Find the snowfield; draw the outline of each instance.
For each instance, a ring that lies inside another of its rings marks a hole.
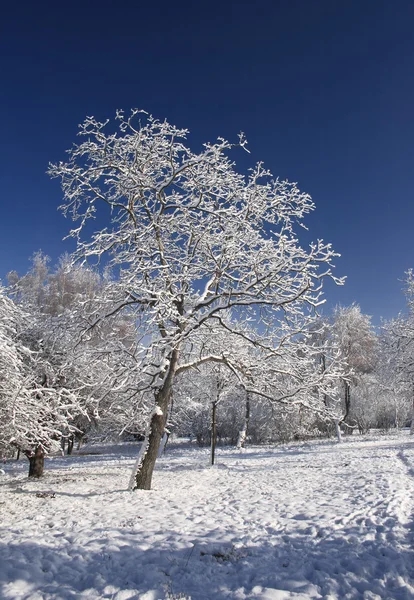
[[[158,461],[152,491],[130,492],[126,489],[138,447],[127,445],[88,449],[100,453],[48,459],[44,480],[28,481],[26,460],[5,462],[0,473],[0,598],[18,600],[78,599],[147,600],[261,599],[265,600],[310,599],[414,599],[413,505],[414,501],[414,440],[405,432],[397,434],[346,438],[342,445],[326,441],[271,447],[249,447],[244,451],[218,448],[217,466],[208,467],[209,450],[183,444],[171,445],[164,457]]]

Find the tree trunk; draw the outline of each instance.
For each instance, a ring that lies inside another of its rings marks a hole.
[[[44,460],[45,454],[43,449],[39,445],[35,450],[33,455],[28,456],[29,462],[29,477],[39,478],[43,476],[44,468]]]
[[[68,438],[67,455],[71,455],[73,450],[74,442],[74,436],[72,433]]]
[[[250,418],[250,401],[248,393],[246,399],[245,412],[245,416],[243,429],[239,432],[239,437],[237,445],[238,450],[239,449],[244,448],[244,446],[248,433],[249,424]]]
[[[158,458],[160,458],[164,453],[165,452],[169,437],[169,431],[166,429],[165,429],[162,437],[158,453]]]
[[[159,388],[155,394],[155,406],[150,419],[148,430],[131,477],[130,486],[132,490],[140,489],[147,490],[151,490],[152,477],[162,438],[166,424],[168,412],[172,391],[172,387],[178,362],[179,354],[179,348],[172,350],[168,373],[166,374],[163,385]]]
[[[335,420],[335,429],[338,443],[340,443],[342,442],[342,438],[341,433],[340,424],[338,420]]]
[[[338,422],[335,421],[336,433],[337,433],[338,441],[341,441],[340,436],[340,432],[339,425],[345,423],[350,411],[351,405],[350,385],[348,381],[344,380],[344,395],[345,409],[345,413],[341,420]],[[345,427],[345,433],[348,434],[350,429],[352,434],[352,428]]]
[[[351,404],[350,387],[349,383],[346,381],[344,382],[345,388],[345,415],[343,419],[344,422],[349,415]]]
[[[214,465],[215,459],[215,453],[217,438],[217,424],[216,417],[217,401],[213,401],[212,404],[212,410],[211,433],[211,465]]]
[[[410,428],[410,435],[414,435],[414,400],[413,398],[412,405],[411,423]]]
[[[321,358],[322,368],[322,372],[325,373],[326,371],[326,358],[325,354],[322,354]],[[323,400],[324,404],[328,409],[328,401],[329,399],[327,394],[325,392],[323,395]]]

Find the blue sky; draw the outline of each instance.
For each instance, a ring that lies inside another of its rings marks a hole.
[[[72,245],[62,241],[71,224],[56,210],[61,200],[59,185],[45,174],[49,161],[64,160],[66,150],[76,139],[77,125],[89,114],[99,118],[112,117],[117,108],[139,107],[191,131],[190,142],[193,148],[220,135],[234,140],[241,129],[248,137],[251,155],[234,156],[242,169],[261,159],[275,175],[292,180],[313,196],[317,210],[307,221],[310,231],[308,239],[324,238],[343,256],[337,260],[337,274],[348,276],[345,287],[326,286],[328,304],[357,302],[378,323],[380,316],[389,318],[405,307],[401,281],[407,268],[414,267],[413,141],[414,137],[414,5],[411,1],[351,0],[344,2],[332,0],[169,2],[114,1],[60,3],[25,1],[3,7],[0,28],[0,169],[1,175],[0,278],[12,269],[24,272],[34,251],[41,249],[55,259]]]

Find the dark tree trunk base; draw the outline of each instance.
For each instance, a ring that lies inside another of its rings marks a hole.
[[[216,425],[217,425],[216,415],[217,405],[217,401],[213,401],[215,402],[212,402],[212,410],[211,433],[211,460],[210,458],[211,465],[215,465],[215,453],[217,442],[217,429]]]
[[[73,450],[74,444],[74,437],[72,434],[70,437],[69,435],[68,442],[67,451],[67,455],[71,455]]]
[[[42,477],[44,472],[44,458],[45,456],[43,448],[37,447],[33,455],[28,457],[29,461],[29,477],[33,477],[38,478]]]

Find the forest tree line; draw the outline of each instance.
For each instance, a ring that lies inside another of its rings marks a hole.
[[[8,273],[8,287],[0,289],[0,355],[2,376],[0,380],[0,450],[3,457],[24,453],[33,464],[38,457],[63,448],[70,453],[75,443],[79,447],[83,441],[143,440],[152,406],[148,393],[138,391],[141,376],[135,355],[139,332],[134,314],[117,314],[91,329],[89,324],[104,307],[115,283],[110,273],[72,264],[69,256],[63,256],[54,268],[47,256],[39,252],[32,258],[32,266],[26,274]],[[406,281],[407,312],[375,329],[357,305],[336,307],[331,315],[315,320],[309,330],[300,334],[295,341],[297,354],[302,357],[309,348],[310,372],[335,369],[329,390],[316,384],[305,386],[307,398],[301,398],[302,390],[286,404],[245,391],[236,376],[220,363],[206,363],[179,376],[174,386],[166,430],[178,436],[188,436],[201,445],[210,445],[212,433],[212,404],[216,405],[216,442],[242,446],[247,439],[254,444],[282,442],[338,434],[351,435],[355,431],[366,433],[372,428],[385,430],[409,426],[412,422],[414,345],[414,283],[410,272]],[[286,373],[277,372],[275,386],[289,388],[289,352],[286,357]],[[214,344],[224,349],[232,341],[230,337],[216,333]],[[243,344],[234,350],[243,357]],[[189,361],[194,350],[189,350]]]

